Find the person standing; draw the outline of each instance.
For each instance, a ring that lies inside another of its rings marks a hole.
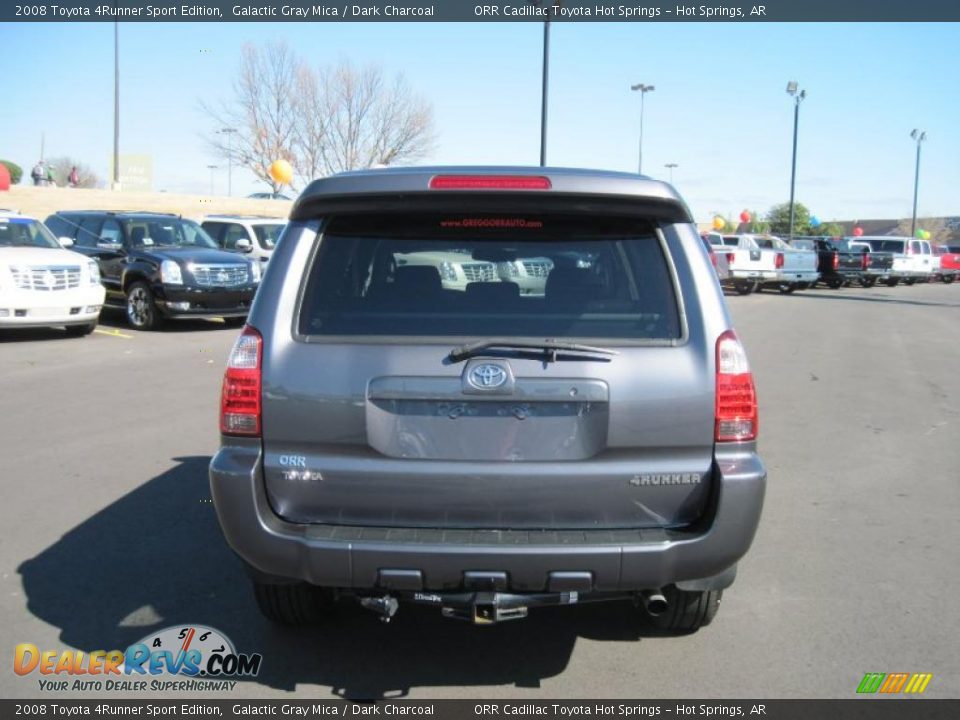
[[[73,166],[68,177],[69,186],[75,188],[79,186],[79,177],[77,167]]]
[[[35,186],[40,186],[45,179],[46,175],[44,168],[44,164],[41,159],[33,168],[31,172],[31,176]]]

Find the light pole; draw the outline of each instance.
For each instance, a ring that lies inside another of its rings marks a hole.
[[[639,140],[638,167],[638,174],[642,174],[643,139],[644,98],[646,93],[655,90],[655,86],[641,83],[630,86],[632,91],[639,91],[641,94],[640,125]]]
[[[232,196],[232,135],[237,133],[237,128],[225,127],[215,131],[219,134],[225,134],[227,137],[227,148],[228,170],[228,196]]]
[[[921,144],[926,138],[926,132],[915,129],[911,132],[910,137],[916,141],[916,160],[912,218],[911,225],[911,237],[915,237],[916,228],[918,193],[919,175],[921,148]]]
[[[206,166],[210,171],[210,195],[212,196],[214,193],[214,172],[219,166],[212,164]]]
[[[789,218],[789,236],[792,240],[794,234],[795,212],[795,184],[798,130],[799,108],[800,104],[806,97],[806,90],[798,90],[798,83],[795,81],[789,81],[787,85],[786,92],[795,99],[792,161],[790,191]]]
[[[669,169],[669,173],[670,183],[673,184],[673,170],[678,167],[678,163],[668,163],[663,166]]]
[[[119,62],[119,37],[118,21],[115,21],[114,33],[115,47],[115,69],[114,88],[115,92],[114,103],[114,122],[113,145],[113,177],[112,188],[115,192],[120,189],[119,170]]]

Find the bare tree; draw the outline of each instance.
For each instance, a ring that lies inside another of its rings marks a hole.
[[[399,74],[390,82],[385,78],[381,68],[372,65],[359,70],[344,61],[335,67],[303,76],[303,81],[312,83],[314,87],[299,94],[303,102],[299,115],[305,121],[297,127],[307,125],[312,132],[311,157],[319,156],[319,163],[302,168],[314,174],[327,174],[379,165],[388,165],[414,161],[426,155],[432,149],[434,138],[431,105],[413,93],[403,76]],[[301,155],[305,155],[304,143],[297,143]]]
[[[87,165],[67,156],[60,157],[50,158],[45,161],[47,166],[52,168],[54,181],[57,186],[63,187],[69,185],[69,177],[73,168],[76,167],[78,176],[77,188],[93,188],[97,186],[100,180],[93,170]]]
[[[202,107],[215,121],[218,126],[208,141],[218,155],[250,170],[260,179],[269,185],[274,193],[279,192],[282,184],[276,182],[269,174],[269,166],[279,158],[295,163],[294,141],[297,115],[296,106],[297,78],[302,66],[285,43],[270,44],[263,52],[251,44],[244,45],[239,73],[233,85],[234,102],[222,110],[202,102]],[[228,126],[236,130],[231,139],[215,131]]]
[[[251,170],[277,193],[281,186],[269,176],[270,163],[283,158],[292,164],[298,177],[304,181],[341,171],[415,161],[430,152],[434,142],[432,106],[414,93],[400,73],[390,82],[379,67],[369,66],[358,71],[345,61],[333,67],[313,69],[301,61],[283,44],[272,44],[262,51],[251,45],[244,46],[239,74],[233,86],[234,100],[222,109],[203,104],[204,109],[218,125],[208,140],[215,153]],[[215,131],[226,127],[235,129],[232,139]]]

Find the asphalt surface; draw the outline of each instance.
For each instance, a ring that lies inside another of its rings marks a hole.
[[[864,672],[930,672],[927,697],[960,697],[960,487],[960,286],[927,286],[809,291],[790,296],[766,293],[727,299],[755,371],[761,403],[761,451],[769,467],[769,484],[762,526],[712,626],[685,638],[656,637],[643,629],[628,605],[611,604],[535,611],[528,620],[485,629],[441,619],[431,608],[403,608],[389,627],[360,609],[342,608],[325,626],[305,631],[273,627],[258,615],[242,570],[221,539],[209,497],[205,466],[215,449],[219,378],[236,330],[201,321],[150,334],[127,330],[114,315],[90,338],[67,339],[54,330],[0,335],[0,434],[4,502],[0,503],[0,653],[8,654],[0,669],[0,697],[78,696],[40,691],[37,675],[18,677],[11,670],[14,645],[30,641],[42,649],[121,649],[154,630],[172,625],[202,623],[223,630],[241,651],[263,653],[263,671],[222,697],[370,698],[383,696],[492,698],[851,697]]]

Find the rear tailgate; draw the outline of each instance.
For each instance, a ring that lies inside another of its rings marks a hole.
[[[331,215],[302,254],[308,272],[292,317],[278,313],[264,359],[263,428],[265,483],[273,509],[288,521],[392,528],[557,529],[676,527],[696,521],[709,499],[712,475],[715,385],[712,342],[696,296],[698,279],[712,301],[720,296],[708,262],[693,228],[652,217],[605,217],[572,211],[576,203],[564,202],[565,210],[517,212],[521,199],[503,194],[512,212],[480,215],[455,210]],[[448,356],[454,346],[491,337],[568,340],[615,350],[617,355],[488,349],[457,363]]]
[[[784,255],[784,259],[783,270],[787,272],[797,272],[816,271],[818,263],[818,257],[816,252],[800,250],[780,250]]]

